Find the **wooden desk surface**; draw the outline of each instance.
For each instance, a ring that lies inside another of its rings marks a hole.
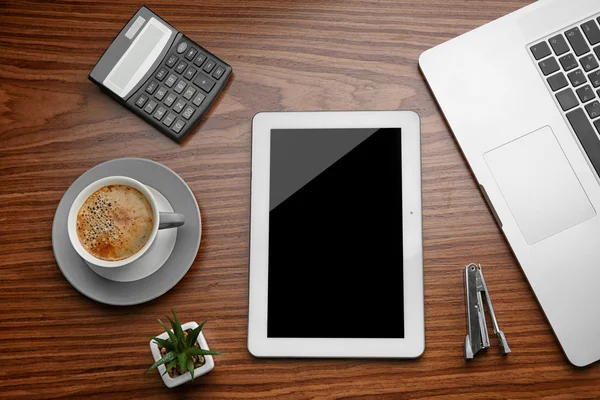
[[[151,2],[147,5],[180,30],[232,64],[235,76],[205,120],[181,145],[175,144],[105,95],[86,78],[97,59],[140,4],[125,0],[32,2],[3,0],[0,4],[0,346],[0,397],[10,399],[37,399],[304,398],[332,399],[403,398],[600,398],[600,365],[580,370],[568,364],[504,238],[495,223],[460,152],[418,69],[417,59],[422,51],[526,5],[530,0],[346,1],[342,0],[242,1]],[[251,117],[258,111],[311,110],[398,110],[416,110],[422,118],[426,331],[426,353],[415,361],[345,360],[258,360],[246,351]],[[179,173],[192,188],[202,211],[204,227],[200,252],[188,275],[167,294],[146,304],[123,308],[104,306],[82,296],[68,284],[56,266],[51,245],[51,225],[55,209],[64,191],[82,172],[104,161],[129,155],[157,160]],[[217,359],[215,371],[175,391],[165,388],[157,373],[141,374],[152,361],[147,336],[162,332],[156,321],[173,307],[184,321],[210,319],[205,332],[211,346],[227,354]],[[482,262],[500,323],[514,352],[502,358],[496,345],[467,365],[463,359],[463,342],[466,330],[461,268],[468,262]]]

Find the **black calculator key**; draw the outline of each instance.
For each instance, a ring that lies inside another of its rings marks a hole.
[[[190,85],[185,91],[183,95],[184,98],[188,100],[189,100],[193,97],[197,90],[192,86]]]
[[[189,48],[186,54],[185,53],[185,58],[190,61],[192,61],[197,53],[198,52],[197,49],[193,48]]]
[[[203,67],[202,69],[206,72],[209,73],[212,71],[216,64],[214,60],[209,59]]]
[[[585,103],[595,98],[595,94],[593,90],[590,85],[586,85],[576,90],[576,92],[579,98],[582,103]]]
[[[585,108],[590,118],[594,119],[600,116],[600,102],[597,100],[593,102],[586,105]]]
[[[549,39],[550,45],[551,45],[554,52],[557,56],[561,55],[569,51],[569,47],[563,35],[559,34]]]
[[[176,50],[178,54],[184,53],[187,48],[188,47],[187,42],[183,41],[179,43]]]
[[[177,93],[179,94],[183,92],[187,85],[183,80],[180,80],[174,88],[173,90]]]
[[[571,82],[571,84],[575,87],[579,86],[583,84],[587,81],[585,76],[582,71],[579,69],[568,74],[569,79]]]
[[[551,57],[549,58],[539,62],[540,69],[541,69],[543,74],[546,76],[559,70],[560,68],[555,58]]]
[[[167,92],[167,88],[166,88],[163,86],[162,86],[156,91],[155,96],[155,98],[159,100],[162,100],[164,96],[165,96]]]
[[[186,105],[185,101],[181,99],[180,98],[174,106],[173,105],[173,110],[178,113],[180,113]]]
[[[578,56],[582,55],[586,53],[590,50],[588,45],[579,28],[575,27],[566,31],[565,34],[575,53]]]
[[[564,112],[578,105],[579,103],[572,89],[568,88],[556,94],[557,99],[559,102]]]
[[[177,81],[177,76],[173,74],[171,74],[167,79],[165,82],[165,85],[169,87],[172,87]]]
[[[195,112],[195,108],[191,107],[192,106],[187,106],[183,112],[182,115],[185,119],[190,119],[194,112]]]
[[[154,81],[152,81],[146,86],[145,91],[150,94],[153,94],[156,89],[157,89],[158,85],[158,83]]]
[[[191,80],[195,75],[197,71],[196,69],[190,66],[186,71],[184,75],[185,78],[189,80]]]
[[[172,124],[176,117],[176,115],[172,113],[169,113],[163,120],[163,124],[167,126],[168,127]]]
[[[136,101],[136,105],[141,108],[141,106],[142,108],[148,99],[148,96],[147,96],[143,94],[141,95],[140,95]]]
[[[568,71],[578,66],[577,60],[575,58],[572,54],[568,54],[558,59],[560,62],[562,66],[565,71]]]
[[[145,112],[149,114],[151,114],[154,110],[156,108],[157,104],[155,101],[151,100],[150,100],[144,109]]]
[[[591,20],[581,25],[581,27],[589,42],[593,45],[600,43],[600,29],[598,28],[598,24],[593,20]]]
[[[164,99],[164,104],[168,107],[169,107],[176,101],[177,97],[174,93],[169,93],[165,100]]]
[[[166,65],[170,68],[172,68],[177,62],[179,58],[178,56],[174,55],[170,55],[166,63]]]
[[[600,141],[584,111],[580,108],[577,109],[567,114],[566,115],[573,129],[580,141],[595,169],[598,174],[600,174]]]
[[[585,72],[588,72],[598,68],[599,65],[594,55],[590,54],[585,56],[580,59],[580,62]]]
[[[600,70],[598,70],[588,75],[588,77],[590,81],[595,88],[600,87]]]
[[[168,72],[165,68],[160,68],[160,69],[156,75],[155,76],[156,79],[160,81],[162,81],[166,76]]]
[[[177,73],[182,74],[185,70],[188,64],[186,62],[182,61],[181,60],[175,69]]]
[[[177,119],[177,121],[173,125],[172,130],[177,133],[178,133],[182,130],[185,125],[185,123],[183,120],[179,119]]]
[[[205,99],[205,95],[201,93],[198,93],[195,97],[192,102],[195,106],[200,106],[204,100]]]
[[[225,68],[221,67],[223,66],[218,66],[213,73],[212,76],[216,78],[217,80],[221,78],[225,71]]]
[[[541,42],[531,47],[531,51],[533,55],[536,60],[539,60],[551,54],[550,48],[546,42]]]
[[[202,66],[202,65],[206,59],[206,56],[203,54],[201,53],[200,52],[194,60],[193,63],[197,66],[199,67]]]
[[[562,72],[557,73],[557,74],[550,76],[547,80],[550,86],[553,91],[556,91],[563,88],[568,85],[567,79],[566,78]]]
[[[207,93],[209,93],[212,88],[214,87],[215,83],[215,82],[208,78],[202,75],[199,75],[194,81],[194,83]]]
[[[154,114],[153,117],[158,120],[160,121],[166,113],[167,109],[161,106],[160,106]]]

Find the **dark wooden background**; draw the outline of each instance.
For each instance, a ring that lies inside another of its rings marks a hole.
[[[96,61],[141,3],[112,0],[35,2],[2,0],[0,10],[0,399],[27,399],[314,398],[322,399],[411,398],[600,398],[600,365],[578,369],[568,364],[506,242],[495,223],[458,148],[418,69],[417,59],[422,51],[526,5],[531,0],[295,1],[171,1],[146,3],[159,15],[234,66],[234,77],[203,123],[179,146],[100,92],[86,77]],[[246,351],[251,117],[258,111],[311,110],[404,110],[416,110],[422,117],[426,346],[424,357],[414,361],[346,360],[258,360]],[[66,282],[55,263],[51,245],[51,221],[62,194],[81,173],[103,161],[127,156],[146,157],[168,165],[188,182],[200,205],[204,227],[200,251],[194,265],[182,281],[167,294],[146,304],[124,308],[104,306],[82,296]],[[156,320],[174,307],[182,321],[210,319],[205,332],[211,347],[227,354],[216,359],[216,370],[191,384],[169,391],[156,373],[141,374],[152,361],[147,337],[162,332]],[[466,331],[462,268],[469,262],[483,263],[497,315],[514,353],[502,358],[493,336],[493,347],[468,364],[463,359],[463,342]]]

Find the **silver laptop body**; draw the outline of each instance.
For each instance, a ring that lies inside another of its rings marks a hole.
[[[600,359],[600,150],[600,65],[600,43],[593,22],[600,27],[600,0],[542,0],[427,51],[420,56],[419,64],[457,140],[497,218],[564,351],[572,364],[584,366]]]

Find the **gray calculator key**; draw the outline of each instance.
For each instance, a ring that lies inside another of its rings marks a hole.
[[[190,48],[185,55],[185,58],[189,60],[190,61],[192,61],[197,53],[198,52],[197,49],[193,48]]]
[[[179,62],[179,63],[175,69],[178,74],[182,74],[185,70],[188,64],[185,62],[183,61]]]
[[[215,82],[208,78],[200,74],[198,75],[194,81],[194,83],[207,93],[209,93],[212,88],[214,87],[215,83]]]
[[[175,105],[173,107],[173,111],[180,113],[182,110],[186,105],[185,101],[181,99],[179,99]]]
[[[172,124],[176,117],[176,115],[172,113],[169,113],[163,120],[163,124],[167,126],[168,128]]]
[[[169,93],[164,101],[164,104],[168,107],[169,107],[174,103],[177,98],[177,96],[173,93]]]
[[[185,73],[184,76],[186,79],[191,80],[195,75],[197,71],[196,69],[190,66]]]
[[[204,101],[205,97],[205,95],[201,93],[198,93],[194,99],[193,99],[192,103],[196,106],[200,106],[203,101]]]
[[[165,78],[168,72],[165,68],[161,68],[155,76],[155,78],[161,81]]]
[[[154,110],[156,108],[157,104],[155,101],[151,100],[150,100],[144,109],[146,113],[151,114]]]
[[[157,110],[154,114],[153,117],[158,120],[160,121],[163,117],[167,110],[167,109],[161,106]]]
[[[172,129],[174,132],[178,133],[182,130],[185,125],[185,123],[183,120],[179,119],[177,119],[177,120],[173,126]]]
[[[162,100],[164,96],[165,96],[167,92],[167,88],[166,88],[163,86],[162,86],[156,91],[155,96],[155,98],[159,99],[157,100]]]
[[[187,44],[185,41],[182,41],[177,47],[177,52],[180,54],[184,52],[187,48],[188,45]]]
[[[214,60],[209,59],[206,63],[202,69],[206,72],[209,73],[212,71],[216,64]]]
[[[157,87],[158,87],[158,83],[154,81],[150,82],[145,89],[146,92],[150,94],[153,94]]]
[[[184,118],[189,120],[195,111],[195,110],[193,107],[189,106],[188,105],[184,111],[183,111],[182,115]]]
[[[200,52],[194,60],[193,63],[197,66],[199,67],[202,66],[202,65],[206,59],[206,56],[203,54],[201,53]]]
[[[183,95],[184,98],[188,100],[189,100],[193,97],[196,92],[196,89],[192,86],[190,85],[186,90]]]
[[[221,66],[218,66],[213,73],[212,76],[216,78],[217,80],[220,79],[225,71],[225,68]]]
[[[148,96],[147,96],[143,94],[139,96],[139,97],[136,101],[136,105],[141,108],[141,106],[142,108],[148,99]]]
[[[165,82],[165,85],[169,87],[172,87],[177,81],[177,76],[173,74],[171,74],[167,79]]]
[[[166,63],[167,66],[171,68],[175,65],[178,60],[178,57],[175,55],[170,55]]]
[[[178,94],[183,92],[187,85],[186,84],[183,80],[180,80],[175,87],[174,90]]]

